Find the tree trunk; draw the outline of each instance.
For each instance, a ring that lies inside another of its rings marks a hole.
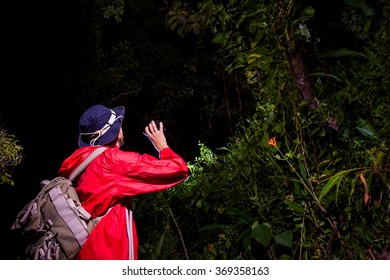
[[[318,107],[318,101],[315,96],[313,88],[310,80],[308,76],[309,72],[306,65],[304,57],[301,50],[297,49],[292,55],[289,61],[290,66],[294,76],[296,82],[301,93],[302,98],[306,101],[310,101],[310,109],[314,109]]]

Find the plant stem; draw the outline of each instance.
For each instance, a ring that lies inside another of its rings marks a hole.
[[[189,260],[189,259],[186,248],[184,240],[180,229],[169,206],[167,206],[167,208],[173,220],[173,222],[174,222],[179,234],[182,244],[185,255],[187,260]]]

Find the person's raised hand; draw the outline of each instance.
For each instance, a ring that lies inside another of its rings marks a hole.
[[[156,149],[160,151],[161,150],[167,147],[168,147],[167,141],[164,134],[164,129],[163,122],[159,122],[159,129],[157,126],[155,122],[156,121],[151,121],[145,128],[145,132],[154,145]]]

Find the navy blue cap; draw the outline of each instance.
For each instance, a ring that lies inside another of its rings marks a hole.
[[[92,146],[96,146],[105,145],[113,141],[118,136],[122,123],[124,117],[125,109],[123,106],[116,107],[112,109],[106,107],[102,105],[94,105],[87,109],[80,118],[79,127],[79,136],[78,143],[79,147]]]

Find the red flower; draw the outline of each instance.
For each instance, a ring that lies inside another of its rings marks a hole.
[[[276,137],[272,137],[274,138],[269,139],[268,144],[273,146],[276,147],[277,145],[276,141]]]

